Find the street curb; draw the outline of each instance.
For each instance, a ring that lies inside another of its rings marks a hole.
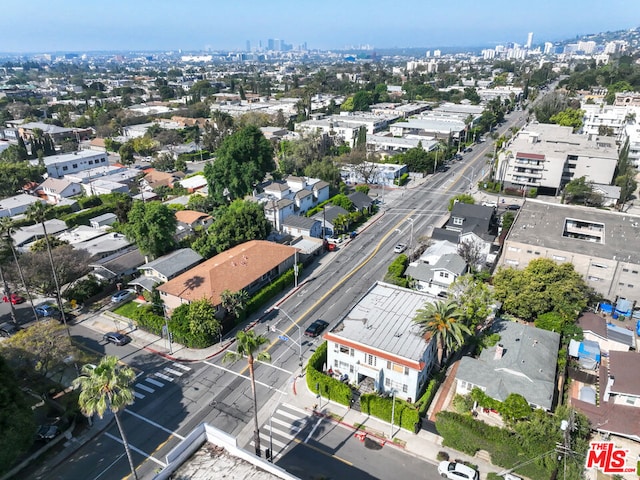
[[[162,357],[168,360],[176,362],[187,363],[195,363],[204,361],[215,357],[227,350],[235,342],[235,338],[230,340],[220,349],[216,352],[204,357],[196,359],[187,359],[174,356],[147,346],[141,347],[145,350],[151,353]]]

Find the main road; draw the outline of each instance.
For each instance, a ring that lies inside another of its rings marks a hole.
[[[380,213],[357,237],[322,259],[322,266],[309,272],[296,292],[279,305],[279,309],[266,316],[255,328],[270,339],[271,362],[256,365],[257,393],[260,405],[267,405],[258,413],[263,424],[283,399],[291,393],[291,383],[300,373],[299,357],[301,352],[305,363],[321,340],[302,337],[301,333],[315,318],[323,318],[333,326],[366,292],[377,280],[382,280],[389,264],[395,256],[393,246],[398,243],[407,243],[411,249],[416,246],[420,237],[429,234],[432,227],[439,224],[446,214],[449,199],[457,194],[469,192],[479,177],[488,173],[489,158],[493,153],[493,143],[480,143],[460,161],[452,163],[448,171],[436,173],[415,188],[398,189],[386,194]],[[135,367],[139,375],[135,384],[136,402],[123,412],[123,420],[140,477],[147,478],[164,465],[165,454],[200,423],[207,422],[237,437],[240,445],[248,445],[252,435],[252,397],[244,360],[227,365],[219,358],[192,364],[178,364],[126,346],[115,350],[125,362]],[[125,477],[129,471],[117,429],[112,426],[67,461],[41,478],[80,478],[93,479]],[[98,348],[104,348],[95,334],[78,325],[73,327],[73,334]],[[521,112],[513,112],[500,130],[505,131],[516,123],[522,124]],[[361,468],[368,474],[368,466],[366,462]]]

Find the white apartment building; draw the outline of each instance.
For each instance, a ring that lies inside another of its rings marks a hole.
[[[589,104],[583,103],[580,108],[585,111],[581,133],[586,135],[591,139],[601,136],[603,133],[611,137],[620,144],[624,141],[626,125],[633,119],[640,115],[640,107],[628,105],[622,106],[599,104]]]
[[[327,341],[327,367],[336,375],[343,377],[351,384],[362,386],[366,390],[390,394],[394,392],[397,397],[411,402],[419,396],[436,361],[436,342],[428,340],[421,334],[419,325],[413,321],[418,310],[435,300],[432,296],[381,282],[377,282],[331,331],[324,334],[323,338]]]
[[[75,152],[44,157],[43,161],[47,170],[48,176],[54,178],[61,178],[66,175],[95,168],[99,166],[108,166],[108,155],[104,152],[98,152],[90,150],[83,150]],[[31,160],[30,164],[37,167],[39,160]]]
[[[505,188],[512,188],[520,190],[529,190],[535,187],[541,195],[558,195],[569,181],[585,176],[586,181],[599,184],[610,185],[613,178],[618,159],[617,146],[611,137],[598,137],[592,140],[585,136],[572,133],[572,128],[553,124],[542,124],[535,122],[517,133],[499,152],[498,159],[497,179],[503,182]]]

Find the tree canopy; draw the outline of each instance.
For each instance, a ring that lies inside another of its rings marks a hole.
[[[139,249],[144,253],[152,255],[155,258],[167,253],[173,249],[175,243],[174,239],[177,223],[174,211],[161,202],[146,202],[138,201],[134,202],[128,214],[128,222],[124,227],[124,231],[127,237],[136,243]]]
[[[229,206],[218,208],[214,221],[207,230],[207,234],[199,238],[193,243],[192,248],[206,258],[210,257],[249,240],[258,240],[267,238],[272,228],[271,223],[266,219],[263,207],[258,203],[238,199],[233,201]]]
[[[530,262],[524,270],[518,270],[510,268],[502,268],[495,274],[493,281],[495,298],[502,302],[504,311],[528,321],[532,321],[542,314],[549,312],[556,312],[569,320],[575,320],[580,312],[586,307],[593,295],[593,291],[586,283],[580,274],[575,271],[573,265],[569,263],[558,264],[549,259],[537,259]]]
[[[583,119],[585,111],[580,109],[568,108],[559,112],[551,116],[549,119],[550,122],[563,126],[571,126],[574,132],[578,130],[583,124]]]
[[[217,157],[213,163],[209,163],[205,166],[204,173],[209,185],[209,191],[216,201],[222,203],[227,199],[241,198],[251,193],[256,184],[263,180],[266,174],[274,170],[275,166],[271,144],[264,136],[258,127],[250,125],[226,137],[217,151]]]

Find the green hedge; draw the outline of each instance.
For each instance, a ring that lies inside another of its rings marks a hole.
[[[245,311],[245,316],[257,311],[270,300],[290,286],[294,283],[295,277],[294,270],[290,269],[268,285],[259,290],[247,303]],[[298,276],[302,271],[302,264],[298,264]]]
[[[334,378],[324,374],[322,370],[327,361],[327,342],[323,342],[316,350],[309,360],[306,369],[306,378],[308,389],[316,394],[320,392],[321,396],[346,406],[350,406],[352,395],[351,388],[347,385]]]
[[[217,338],[200,334],[196,335],[191,333],[189,329],[188,321],[178,320],[174,322],[173,319],[168,321],[169,329],[172,335],[173,341],[190,348],[205,348],[215,343]],[[159,336],[163,335],[162,329],[165,324],[165,317],[155,314],[151,311],[152,306],[148,305],[138,308],[135,312],[133,316],[138,328],[149,332]]]
[[[388,270],[384,278],[384,281],[398,286],[404,287],[408,287],[408,279],[404,277],[404,273],[408,264],[408,258],[406,254],[401,254],[389,265]]]
[[[201,159],[206,160],[211,158],[211,153],[206,150],[202,150],[202,152],[199,151],[194,153],[182,153],[178,155],[178,160],[191,161],[200,161]]]
[[[85,209],[99,206],[103,204],[103,203],[102,199],[98,196],[93,195],[95,196],[84,197],[79,199],[78,203],[81,208],[81,209]]]
[[[429,383],[425,392],[422,396],[418,401],[420,417],[424,417],[434,397],[440,383],[439,379],[435,378],[429,381]]]
[[[479,450],[485,450],[489,452],[492,464],[508,469],[520,464],[527,460],[541,456],[538,452],[526,451],[525,442],[515,434],[505,429],[489,425],[470,416],[447,411],[440,411],[436,417],[436,429],[443,438],[442,445],[455,449],[472,456]],[[532,479],[549,479],[555,467],[554,456],[551,455],[517,468],[516,473]],[[547,446],[536,445],[537,448],[552,450],[554,446],[551,439],[551,444]]]
[[[377,394],[371,393],[360,396],[361,411],[387,422],[391,423],[394,403],[393,398],[382,397]],[[413,405],[401,399],[395,398],[395,404],[394,425],[398,425],[407,430],[414,431],[415,424],[420,422],[420,417],[418,409]]]
[[[403,173],[400,177],[395,180],[394,181],[395,184],[399,186],[403,186],[404,185],[408,182],[409,178],[409,174],[407,173]]]
[[[70,229],[79,225],[90,225],[90,219],[106,213],[112,213],[112,207],[108,205],[100,205],[95,207],[75,213],[67,215],[62,218],[65,222]]]

